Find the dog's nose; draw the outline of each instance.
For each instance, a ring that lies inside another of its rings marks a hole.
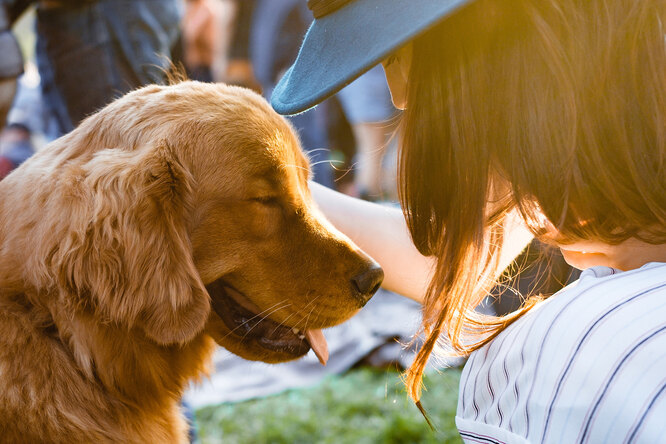
[[[356,297],[360,300],[362,305],[365,305],[379,288],[384,278],[384,273],[381,267],[375,263],[369,268],[365,270],[351,279],[352,283],[352,287],[355,291]]]

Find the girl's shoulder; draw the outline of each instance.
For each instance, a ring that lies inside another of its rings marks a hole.
[[[573,442],[588,439],[594,442],[605,442],[618,436],[627,437],[646,432],[660,418],[666,416],[665,370],[666,366],[666,263],[650,263],[638,269],[624,272],[604,267],[596,267],[584,271],[579,280],[542,303],[508,328],[494,340],[471,356],[466,366],[461,380],[458,419],[506,430],[534,442]]]

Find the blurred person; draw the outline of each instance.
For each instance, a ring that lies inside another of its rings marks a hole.
[[[380,66],[376,66],[339,91],[336,96],[353,131],[356,151],[353,162],[354,180],[354,189],[352,193],[357,197],[370,201],[382,200],[389,195],[395,194],[384,190],[383,180],[383,160],[387,147],[395,129],[395,122],[390,121],[396,114],[386,82],[383,70]]]
[[[42,94],[47,106],[56,119],[59,135],[69,132],[85,117],[126,92],[146,84],[164,82],[170,66],[171,52],[179,40],[181,12],[179,0],[40,0],[37,4],[37,36],[36,59],[41,79]]]
[[[17,167],[34,154],[35,151],[31,139],[31,130],[26,126],[19,123],[10,123],[0,133],[0,179],[2,179]]]
[[[185,4],[185,11],[182,23],[183,57],[188,77],[193,80],[208,82],[225,82],[227,77],[228,52],[233,32],[233,21],[237,13],[236,3],[231,0],[187,0]]]
[[[25,71],[18,79],[17,86],[17,90],[12,107],[7,118],[7,123],[19,123],[24,125],[30,129],[32,134],[32,139],[37,149],[58,137],[59,131],[57,123],[52,115],[46,107],[44,100],[42,98],[40,80],[36,66],[30,61],[25,64]]]
[[[255,4],[255,0],[233,0],[236,6],[233,29],[233,33],[229,50],[228,64],[226,75],[226,82],[231,84],[249,88],[261,94],[261,86],[255,77],[250,54],[250,37]]]

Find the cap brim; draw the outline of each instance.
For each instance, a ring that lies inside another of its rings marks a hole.
[[[271,99],[272,106],[278,113],[288,115],[303,112],[334,94],[385,58],[396,49],[473,0],[355,0],[335,12],[313,21],[305,37],[296,60],[275,87]]]

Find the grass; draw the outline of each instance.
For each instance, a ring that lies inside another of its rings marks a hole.
[[[428,391],[423,393],[422,402],[438,430],[431,431],[418,410],[407,397],[399,372],[362,368],[351,371],[344,375],[330,377],[316,387],[290,391],[263,399],[204,408],[196,412],[199,434],[203,444],[264,444],[292,444],[329,443],[342,444],[457,443],[461,441],[454,424],[460,371],[455,369],[427,375],[425,381]]]

